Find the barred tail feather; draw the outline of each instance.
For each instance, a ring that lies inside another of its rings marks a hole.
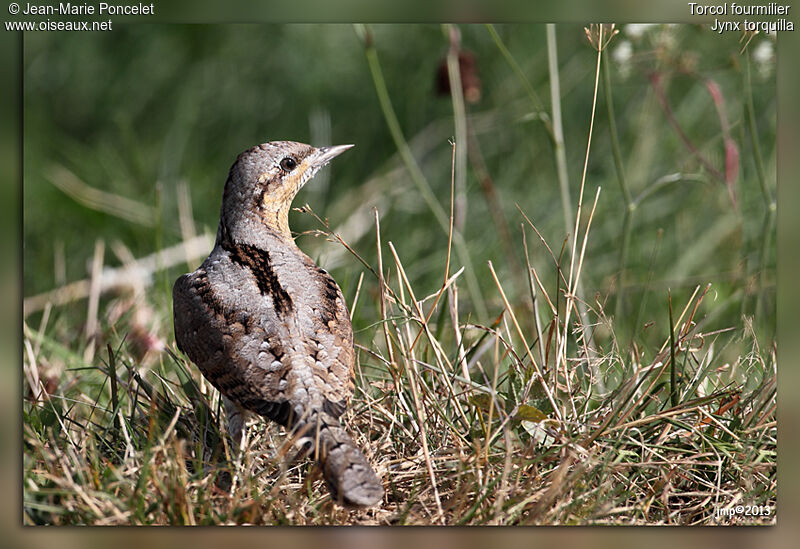
[[[379,479],[366,458],[349,435],[342,427],[338,419],[324,412],[313,414],[303,426],[295,426],[296,432],[304,432],[302,437],[309,454],[316,458],[322,470],[324,478],[333,498],[337,503],[353,507],[368,507],[378,505],[383,497],[384,491]]]

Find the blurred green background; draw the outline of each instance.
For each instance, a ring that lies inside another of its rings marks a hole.
[[[24,41],[24,293],[27,298],[87,275],[96,239],[121,243],[139,258],[184,239],[177,211],[181,185],[187,188],[197,232],[215,232],[222,188],[230,165],[240,151],[263,141],[289,139],[320,145],[353,143],[357,146],[317,176],[298,196],[295,206],[307,203],[371,265],[376,265],[372,206],[379,210],[383,240],[393,242],[418,293],[426,296],[440,286],[448,240],[399,157],[378,98],[365,53],[364,37],[352,25],[119,25],[112,33],[31,33]],[[683,305],[697,285],[712,283],[712,299],[703,304],[708,329],[742,328],[742,314],[751,317],[762,345],[770,345],[775,331],[775,236],[754,160],[756,140],[762,156],[767,193],[775,195],[776,103],[773,37],[754,36],[743,55],[738,33],[722,35],[695,25],[622,26],[606,49],[622,162],[632,198],[644,196],[631,220],[630,245],[623,278],[624,298],[613,328],[619,338],[657,345],[666,334],[666,289]],[[491,318],[472,317],[475,322],[489,323],[503,307],[486,262],[492,261],[514,305],[528,301],[520,209],[532,220],[557,255],[566,236],[553,144],[544,121],[551,109],[545,26],[521,24],[493,27],[519,70],[515,70],[485,25],[459,25],[462,51],[473,57],[480,98],[466,104],[467,124],[473,139],[467,164],[463,234],[480,293],[462,291],[462,311],[479,311],[482,298]],[[450,44],[447,30],[439,25],[373,25],[367,29],[401,128],[441,208],[449,210],[453,103],[436,82]],[[582,281],[586,301],[613,316],[618,293],[625,204],[615,168],[604,91],[601,85],[587,172],[584,215],[598,187],[602,188],[587,247]],[[573,213],[577,200],[589,126],[597,55],[580,25],[558,25],[556,33],[567,170]],[[332,271],[350,300],[363,267],[338,246],[311,236],[301,236],[298,245]],[[163,320],[160,336],[170,342],[170,285],[187,264],[157,273],[148,297]],[[528,227],[530,258],[549,290],[557,293],[554,263]],[[75,338],[85,318],[85,301],[55,311],[63,338]],[[368,298],[376,282],[367,276],[363,316],[356,316],[357,329],[373,323],[378,306]],[[746,118],[747,62],[750,68],[756,138],[751,139]],[[297,233],[321,228],[311,216],[293,212],[290,223]],[[720,105],[738,155],[727,159]],[[106,246],[105,263],[114,267],[121,262]],[[734,199],[723,180],[735,170]],[[715,104],[708,81],[717,85],[722,99]],[[465,258],[454,255],[456,269]],[[742,354],[734,345],[731,360]]]

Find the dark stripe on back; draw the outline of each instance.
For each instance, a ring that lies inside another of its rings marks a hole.
[[[340,291],[335,281],[324,269],[317,267],[317,270],[321,277],[324,283],[322,298],[318,309],[322,323],[326,325],[332,320],[335,320],[338,311],[337,300],[340,295]]]
[[[272,267],[269,252],[248,244],[244,244],[233,242],[228,239],[222,238],[222,248],[228,251],[234,262],[250,270],[255,278],[259,290],[262,295],[269,295],[272,299],[276,311],[280,316],[292,309],[293,305],[291,297],[281,285]]]

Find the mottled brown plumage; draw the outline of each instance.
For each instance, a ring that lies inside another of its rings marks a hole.
[[[288,212],[296,192],[324,165],[351,146],[320,148],[293,142],[271,142],[254,147],[241,154],[232,166],[225,186],[216,243],[209,256],[197,270],[179,277],[173,288],[175,336],[179,347],[199,368],[205,377],[222,393],[232,437],[240,441],[247,413],[256,413],[287,427],[318,461],[335,501],[352,506],[377,505],[384,494],[380,481],[339,421],[354,390],[354,354],[352,328],[344,299],[336,282],[296,246],[288,226]]]

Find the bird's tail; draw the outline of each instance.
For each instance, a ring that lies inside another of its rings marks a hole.
[[[334,500],[340,504],[355,507],[368,507],[377,505],[382,499],[384,492],[380,480],[363,454],[349,435],[342,427],[338,419],[325,412],[315,412],[296,422],[293,428],[308,455],[315,458],[321,467],[324,478]]]

